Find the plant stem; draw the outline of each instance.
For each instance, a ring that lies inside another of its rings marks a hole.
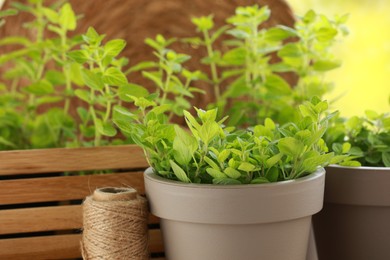
[[[171,79],[172,73],[173,72],[169,71],[168,70],[165,83],[163,87],[163,94],[160,105],[164,104],[166,100],[167,96],[167,92],[169,85]]]
[[[203,30],[204,40],[205,38],[205,43],[207,50],[208,56],[210,59],[210,66],[212,79],[214,91],[216,102],[220,99],[220,92],[219,79],[218,75],[217,68],[215,61],[213,61],[214,52],[212,46],[212,44],[208,30]]]
[[[98,146],[100,145],[101,135],[98,129],[97,124],[97,118],[95,110],[92,104],[91,106],[90,104],[89,109],[90,111],[92,116],[95,127],[95,133],[94,146]]]

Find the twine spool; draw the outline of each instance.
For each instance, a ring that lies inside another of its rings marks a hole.
[[[87,197],[83,204],[83,234],[81,244],[83,259],[129,259],[140,260],[149,259],[148,244],[148,230],[147,226],[148,214],[147,203],[146,199],[138,195],[135,189],[131,188],[114,188],[108,187],[95,190],[92,196]]]

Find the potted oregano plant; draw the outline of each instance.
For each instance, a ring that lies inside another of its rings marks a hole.
[[[387,246],[390,238],[390,225],[388,220],[390,216],[390,192],[389,188],[390,178],[390,113],[378,113],[374,111],[366,111],[365,116],[354,116],[348,119],[339,118],[332,123],[324,138],[336,155],[345,154],[350,154],[349,159],[345,160],[338,165],[331,165],[326,168],[327,174],[326,179],[325,200],[324,209],[314,217],[314,227],[318,251],[319,259],[390,259],[390,253]]]
[[[311,216],[320,210],[322,206],[325,172],[321,167],[336,161],[332,153],[328,153],[326,145],[322,137],[326,130],[328,121],[334,114],[326,115],[327,102],[314,98],[300,106],[301,119],[299,123],[293,122],[280,126],[268,118],[265,122],[245,130],[236,129],[223,125],[227,118],[218,119],[217,109],[206,110],[196,109],[197,118],[185,110],[184,114],[188,129],[168,123],[166,111],[147,96],[141,97],[131,97],[138,108],[139,116],[134,113],[118,114],[114,120],[121,130],[131,135],[136,143],[143,148],[151,167],[144,174],[146,192],[152,213],[161,218],[166,256],[171,259],[305,259],[311,223]],[[279,250],[282,243],[284,250]]]

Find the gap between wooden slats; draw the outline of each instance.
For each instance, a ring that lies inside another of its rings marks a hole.
[[[7,210],[2,210],[0,214],[0,235],[21,233],[51,231],[66,230],[82,229],[82,205],[70,205],[68,206],[38,207],[39,208],[27,208]],[[159,219],[151,214],[148,221],[149,224],[159,224]]]
[[[142,149],[135,145],[124,145],[120,146],[93,147],[73,148],[64,148],[42,149],[4,151],[0,151],[0,159],[1,163],[0,170],[0,175],[7,175],[45,173],[72,171],[81,171],[111,169],[132,169],[147,168],[148,165],[144,156]]]
[[[72,234],[70,235],[62,235],[42,237],[19,238],[15,239],[6,239],[0,240],[0,259],[5,259],[9,260],[18,259],[56,259],[77,258],[81,256],[80,249],[80,244],[81,234]],[[149,249],[151,253],[156,253],[163,252],[163,248],[160,230],[149,230],[150,240]]]
[[[20,204],[40,202],[44,202],[61,201],[83,199],[91,194],[96,188],[109,186],[116,187],[128,187],[130,186],[136,189],[140,194],[144,194],[143,172],[140,171],[133,172],[121,173],[78,176],[51,177],[43,178],[37,178],[14,180],[4,180],[0,181],[1,185],[0,194],[0,205]]]

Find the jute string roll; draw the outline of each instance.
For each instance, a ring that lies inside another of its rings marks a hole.
[[[135,189],[131,188],[102,188],[95,190],[92,196],[87,197],[83,204],[83,234],[81,244],[83,259],[93,260],[94,259],[129,259],[140,260],[149,259],[148,244],[148,231],[147,224],[148,216],[147,203],[146,199],[138,195]]]

